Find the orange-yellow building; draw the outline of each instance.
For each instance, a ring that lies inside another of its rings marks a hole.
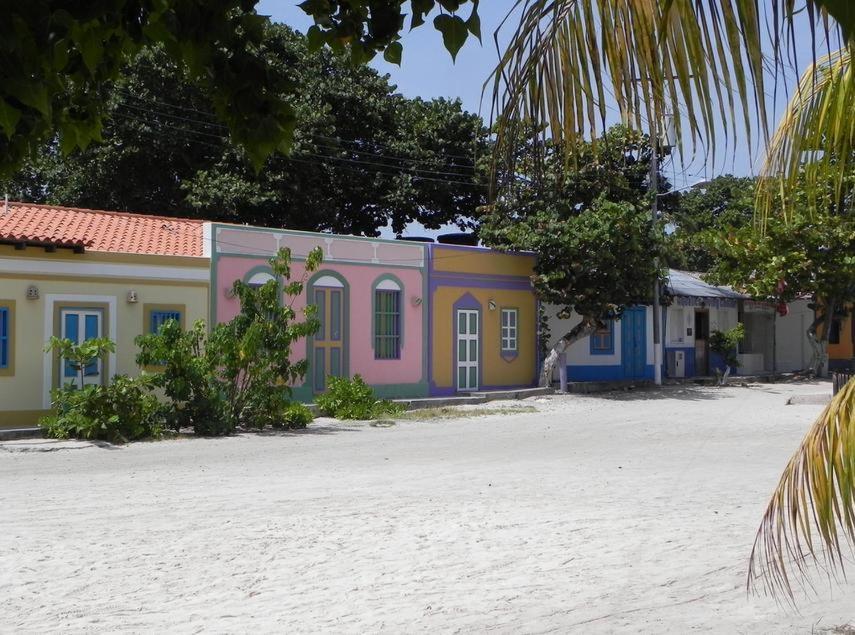
[[[483,248],[437,244],[431,245],[429,263],[430,331],[430,394],[439,395],[535,386],[537,381],[538,353],[537,331],[538,305],[531,279],[536,258],[532,254],[502,253]]]
[[[840,370],[855,370],[855,320],[850,309],[845,317],[834,318],[828,340],[828,346],[829,370],[833,371]]]

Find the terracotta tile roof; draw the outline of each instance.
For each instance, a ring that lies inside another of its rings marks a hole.
[[[192,256],[203,257],[203,220],[199,220],[63,207],[48,205],[8,202],[8,212],[0,200],[0,241],[75,247],[83,247],[89,251],[154,255]]]

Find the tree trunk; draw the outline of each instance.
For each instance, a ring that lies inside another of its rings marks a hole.
[[[835,303],[833,301],[825,305],[825,313],[822,315],[817,315],[815,319],[807,330],[807,338],[812,349],[812,355],[809,369],[810,373],[818,377],[825,377],[827,374],[827,363],[828,359],[827,348],[827,344],[833,319]],[[824,325],[821,336],[817,337],[817,330],[820,324]]]
[[[567,348],[575,342],[594,333],[597,328],[597,321],[591,318],[583,318],[581,322],[575,326],[567,333],[559,339],[550,351],[543,363],[540,381],[540,387],[547,387],[551,385],[552,374],[555,366],[559,359],[565,352]]]

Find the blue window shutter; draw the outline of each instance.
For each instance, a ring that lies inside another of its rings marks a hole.
[[[76,313],[66,313],[64,317],[64,330],[65,338],[76,344],[78,343],[79,329],[79,315]],[[64,376],[67,377],[73,378],[77,377],[77,370],[73,367],[72,363],[66,360],[64,363]]]
[[[9,309],[4,307],[0,309],[0,368],[7,368],[9,363]]]
[[[150,333],[157,333],[162,325],[170,320],[174,320],[180,323],[181,319],[181,313],[177,311],[152,311],[150,318]]]
[[[99,317],[95,315],[86,315],[84,321],[84,341],[86,341],[100,337],[99,326]],[[93,376],[98,374],[98,365],[97,361],[93,361],[86,365],[85,372],[85,376]]]

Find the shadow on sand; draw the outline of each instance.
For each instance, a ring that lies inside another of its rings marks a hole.
[[[595,393],[587,396],[614,401],[628,401],[673,399],[689,401],[705,401],[732,398],[733,397],[716,386],[696,385],[684,385],[644,386],[639,386],[629,389],[604,393]]]

